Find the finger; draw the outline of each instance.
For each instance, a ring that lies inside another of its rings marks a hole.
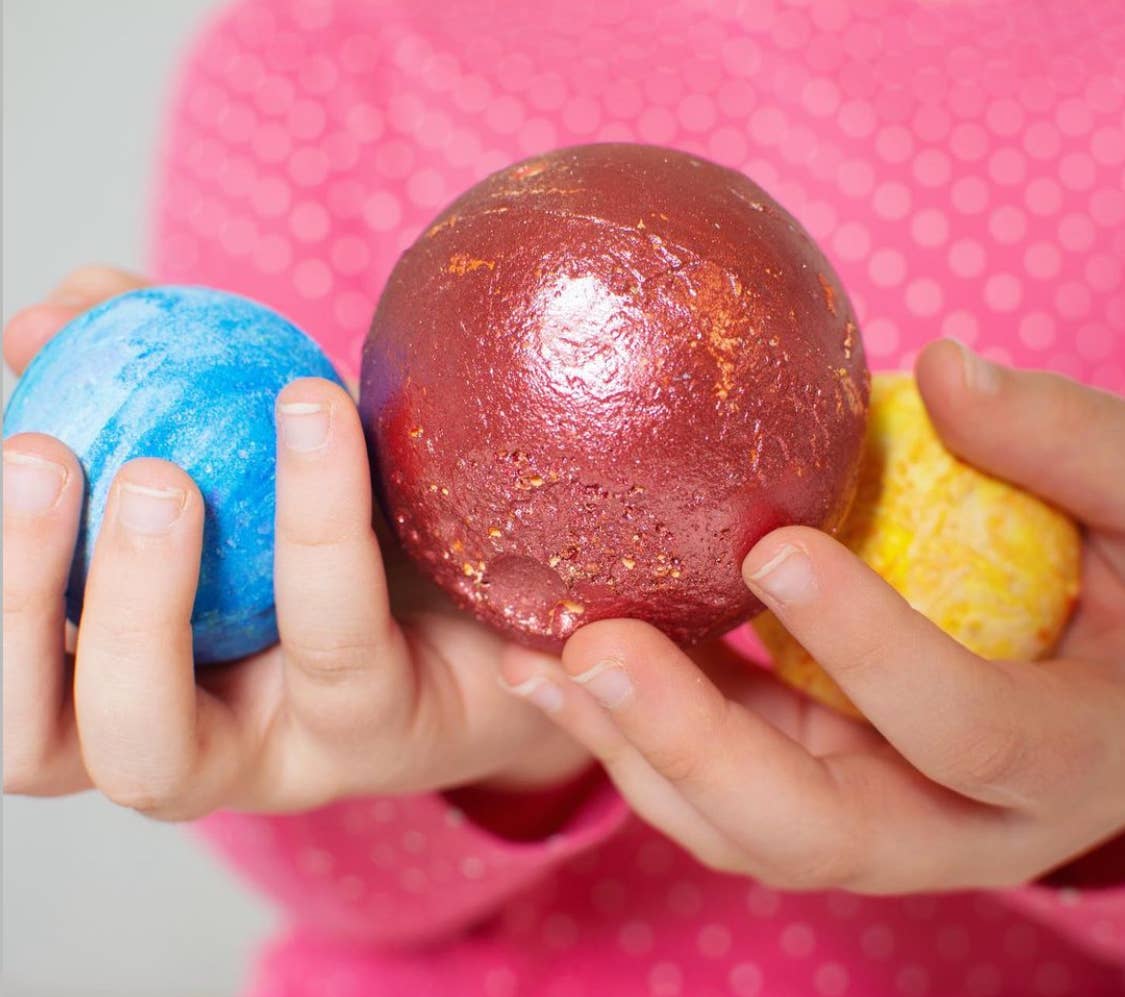
[[[56,796],[88,786],[81,763],[70,707],[69,673],[65,658],[65,595],[83,495],[83,476],[77,461],[62,443],[50,437],[31,433],[17,435],[4,442],[3,593],[3,715],[4,790]]]
[[[606,621],[581,628],[564,647],[563,666],[568,675],[608,711],[616,727],[649,764],[725,834],[750,845],[757,868],[803,869],[818,882],[851,874],[839,865],[856,860],[854,818],[841,798],[825,766],[794,741],[752,713],[727,700],[686,655],[655,628],[637,621]]]
[[[114,296],[151,285],[149,280],[135,273],[119,268],[102,265],[87,265],[74,270],[46,296],[46,303],[86,310]]]
[[[173,465],[152,458],[126,463],[113,483],[89,572],[78,636],[75,690],[79,732],[86,765],[96,786],[114,801],[159,818],[182,819],[206,812],[224,797],[237,773],[233,728],[219,701],[197,694],[193,668],[191,616],[198,578],[204,510],[202,497],[190,477]]]
[[[574,634],[563,653],[573,690],[602,698],[602,714],[661,778],[654,787],[632,768],[628,754],[579,714],[568,695],[551,715],[573,725],[574,734],[599,747],[629,798],[659,817],[653,822],[704,857],[716,854],[714,841],[706,842],[683,814],[661,823],[678,797],[738,849],[732,868],[786,889],[844,888],[871,893],[1014,883],[1043,866],[1035,831],[1043,822],[976,803],[926,779],[888,747],[841,751],[817,759],[748,712],[726,702],[686,655],[651,627],[631,621],[613,621],[590,625]],[[632,689],[628,691],[617,669],[622,669]],[[615,674],[609,683],[598,683],[607,674]]]
[[[148,285],[148,281],[138,275],[121,270],[102,266],[87,266],[74,271],[46,296],[44,302],[24,309],[12,316],[5,328],[3,346],[5,360],[15,373],[20,374],[39,350],[65,325],[82,312],[110,297]]]
[[[286,688],[293,714],[315,731],[342,738],[368,731],[378,716],[402,718],[408,711],[413,686],[404,640],[390,613],[383,564],[373,530],[370,473],[364,438],[355,406],[342,387],[320,379],[302,379],[286,387],[277,400],[278,438],[275,587],[280,633],[286,661]]]
[[[748,584],[865,715],[910,762],[929,777],[972,798],[989,803],[1033,808],[1075,789],[1077,776],[1097,757],[1105,757],[1103,713],[1115,703],[1087,680],[1070,681],[1061,670],[1026,663],[986,662],[974,655],[909,605],[891,586],[834,539],[812,528],[792,527],[774,531],[751,551],[742,568]]]
[[[500,676],[502,688],[538,707],[557,725],[594,756],[640,817],[672,839],[689,848],[694,855],[711,868],[748,873],[751,860],[743,850],[686,800],[671,782],[656,771],[618,729],[609,715],[579,686],[569,680],[558,664],[544,655],[534,667],[528,654],[502,656]]]
[[[39,304],[21,310],[12,316],[4,329],[3,347],[5,361],[16,375],[21,374],[41,348],[67,324],[81,313],[81,309],[63,305]]]
[[[1078,384],[1060,375],[1038,371],[1020,371],[990,363],[956,343],[945,341],[928,346],[919,357],[916,374],[919,388],[935,427],[947,446],[966,461],[1058,504],[1086,523],[1117,531],[1125,530],[1125,503],[1121,503],[1119,483],[1125,478],[1125,401],[1113,395]]]

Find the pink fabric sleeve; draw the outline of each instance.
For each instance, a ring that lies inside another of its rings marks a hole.
[[[1070,863],[1033,885],[1001,895],[1010,906],[1099,957],[1125,966],[1125,834]]]
[[[1125,208],[1118,0],[943,4],[879,0],[803,5],[703,3],[572,2],[543,5],[241,0],[216,12],[187,53],[173,96],[153,210],[152,272],[158,280],[211,284],[255,297],[292,317],[353,373],[375,301],[395,259],[443,204],[494,168],[552,147],[583,141],[644,141],[674,146],[746,172],[771,190],[829,252],[857,307],[873,369],[906,368],[924,343],[942,334],[959,336],[996,360],[1055,370],[1110,390],[1125,391]],[[603,784],[552,835],[523,844],[463,816],[442,796],[353,801],[304,815],[281,817],[215,816],[200,826],[203,834],[304,926],[388,945],[421,942],[466,928],[585,849],[592,851],[627,820],[621,804]],[[1125,964],[1125,888],[1054,885],[1052,881],[994,896],[1117,965]],[[730,899],[730,934],[754,927],[745,950],[762,951],[758,912],[776,910],[803,934],[819,900],[753,889],[749,922],[745,897]],[[874,971],[892,929],[874,920],[852,973]],[[906,906],[897,948],[929,942]],[[759,993],[759,966],[743,961],[729,979]],[[742,884],[717,878],[706,885],[711,906]],[[904,967],[897,992],[924,992],[917,967]],[[892,918],[883,901],[854,899],[873,918]],[[989,963],[997,985],[970,992],[1001,993],[1007,980]]]
[[[1115,887],[1086,889],[1071,887],[1054,887],[1038,884],[1005,894],[1004,898],[1009,906],[1101,959],[1125,967],[1125,885]]]
[[[543,796],[502,798],[474,807],[474,818],[451,802],[458,794],[355,799],[301,814],[264,816],[226,812],[211,816],[195,825],[202,837],[248,881],[278,904],[296,927],[318,935],[387,947],[423,944],[461,932],[496,912],[506,900],[549,875],[558,865],[606,842],[628,821],[628,809],[601,774],[554,833],[531,840],[520,840],[491,830],[528,815],[551,808]],[[505,808],[508,813],[489,813],[490,808]]]

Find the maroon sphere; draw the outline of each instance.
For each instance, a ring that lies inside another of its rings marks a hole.
[[[719,634],[762,609],[740,578],[740,561],[761,536],[782,524],[804,524],[831,530],[841,522],[853,494],[865,425],[869,377],[852,307],[828,261],[794,218],[744,175],[683,153],[650,146],[605,144],[564,149],[519,163],[488,177],[452,203],[401,257],[379,302],[363,357],[361,400],[383,510],[405,549],[456,602],[520,643],[555,651],[578,626],[616,616],[648,620],[684,646]]]

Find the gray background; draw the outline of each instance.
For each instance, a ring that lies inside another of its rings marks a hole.
[[[5,0],[3,11],[3,316],[33,302],[72,268],[88,261],[142,268],[144,213],[161,108],[175,62],[194,25],[217,0]],[[3,798],[4,993],[9,997],[73,997],[90,994],[156,997],[233,994],[244,977],[249,950],[269,929],[271,913],[240,887],[180,828],[152,823],[87,794],[57,801]]]

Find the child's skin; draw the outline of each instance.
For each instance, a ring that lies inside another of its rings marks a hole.
[[[26,433],[4,442],[4,787],[16,793],[59,795],[95,786],[113,800],[163,819],[186,819],[220,808],[293,811],[352,795],[417,792],[472,783],[511,790],[564,783],[597,758],[640,814],[709,865],[785,888],[839,888],[876,893],[1000,886],[1028,881],[1125,829],[1125,429],[1125,401],[1054,375],[999,368],[946,341],[925,348],[916,369],[921,393],[946,444],[966,459],[1068,509],[1086,528],[1081,602],[1054,660],[1037,664],[981,661],[916,613],[866,566],[824,533],[795,526],[770,533],[746,557],[743,577],[876,725],[866,729],[811,703],[738,659],[721,642],[684,654],[646,623],[606,620],[578,631],[559,659],[517,648],[462,616],[397,558],[384,566],[374,530],[366,456],[353,404],[343,391],[319,379],[295,382],[279,397],[278,524],[275,583],[282,644],[235,667],[193,675],[189,623],[200,540],[201,498],[185,474],[164,461],[136,460],[121,471],[97,548],[73,658],[64,644],[63,594],[78,513],[81,474],[71,453],[49,437]],[[18,371],[70,317],[142,280],[93,267],[73,275],[48,301],[17,314],[5,332],[5,356]],[[156,503],[139,504],[136,486],[159,490]],[[313,415],[286,412],[294,401],[322,406]]]
[[[50,796],[95,787],[113,800],[156,817],[174,820],[199,817],[220,807],[260,811],[294,811],[361,794],[412,792],[484,781],[499,788],[529,788],[562,782],[590,765],[590,755],[530,706],[515,703],[496,682],[496,661],[523,653],[461,614],[401,563],[389,564],[390,594],[372,520],[368,460],[355,406],[345,391],[325,380],[309,379],[290,384],[279,397],[275,590],[282,644],[232,667],[193,674],[189,623],[201,544],[202,499],[188,475],[168,462],[146,459],[130,462],[116,479],[93,560],[73,656],[64,653],[63,596],[82,494],[82,474],[74,458],[60,442],[39,434],[21,434],[5,441],[4,603],[5,789]],[[5,331],[5,356],[18,372],[47,338],[77,314],[104,299],[146,283],[133,275],[90,267],[71,276],[46,302],[15,315]],[[285,416],[291,404],[321,406],[319,413]]]

